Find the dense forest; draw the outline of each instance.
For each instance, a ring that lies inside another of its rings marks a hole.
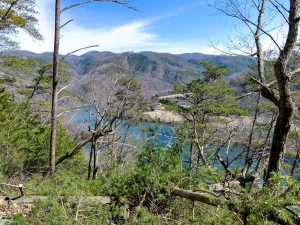
[[[247,38],[241,36],[237,43],[232,42],[228,49],[220,51],[222,55],[207,55],[198,53],[174,54],[147,52],[133,52],[117,53],[91,51],[78,57],[77,52],[95,47],[86,46],[66,54],[60,54],[61,39],[63,28],[73,21],[61,22],[65,12],[89,4],[104,4],[99,0],[75,1],[63,7],[60,0],[55,0],[55,11],[53,53],[38,54],[19,50],[15,35],[22,30],[38,41],[44,39],[39,30],[35,0],[0,0],[0,7],[0,224],[223,224],[300,224],[300,93],[299,44],[300,0],[233,0],[209,1],[210,6],[217,12],[234,19],[247,28]],[[108,0],[113,6],[128,8],[128,13],[139,9],[129,1],[123,0]],[[267,50],[265,44],[266,38],[272,43]],[[272,31],[281,30],[281,39]]]

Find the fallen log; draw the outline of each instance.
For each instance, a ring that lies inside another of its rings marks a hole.
[[[195,201],[201,202],[208,205],[217,207],[218,206],[224,207],[239,214],[243,214],[249,210],[245,208],[243,211],[242,211],[237,208],[235,204],[227,200],[219,198],[218,195],[215,195],[208,193],[203,192],[205,193],[196,192],[193,190],[186,190],[178,188],[175,188],[171,191],[171,195]]]
[[[239,209],[236,205],[236,204],[228,200],[220,198],[210,194],[204,193],[195,192],[191,190],[186,190],[178,188],[174,188],[171,192],[171,196],[172,195],[194,201],[197,201],[211,206],[218,207],[218,206],[226,208],[242,216],[243,218],[248,216],[250,212],[250,209],[246,207],[245,205],[243,209]],[[280,224],[284,225],[288,225],[289,223],[279,217],[279,213],[278,212],[274,210],[270,210],[267,214],[268,219]],[[294,215],[294,218],[296,225],[299,219],[298,217]]]
[[[218,206],[220,203],[220,199],[214,196],[214,197],[210,195],[210,197],[208,194],[202,193],[186,190],[181,189],[177,188],[174,188],[171,193],[173,195],[184,198],[194,201],[197,201],[202,202],[209,205],[214,206]]]
[[[93,203],[98,204],[107,204],[111,203],[111,199],[110,197],[100,196],[61,196],[57,196],[57,198],[72,198],[79,199],[85,202]],[[32,204],[38,201],[46,200],[50,198],[51,197],[45,196],[30,196],[26,197],[22,197],[12,201],[15,204]],[[3,204],[7,204],[7,197],[5,196],[0,196],[0,205]]]

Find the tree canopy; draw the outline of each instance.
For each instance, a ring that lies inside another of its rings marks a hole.
[[[37,27],[38,23],[38,19],[36,18],[37,12],[35,9],[35,0],[1,0],[0,3],[0,49],[6,49],[18,46],[18,42],[11,37],[17,34],[20,29],[25,31],[31,36],[36,39],[43,39]]]

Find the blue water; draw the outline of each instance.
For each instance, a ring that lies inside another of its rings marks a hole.
[[[177,141],[175,135],[175,128],[172,124],[156,123],[146,122],[142,122],[138,125],[130,125],[129,129],[127,124],[123,123],[120,127],[120,133],[124,135],[127,130],[128,129],[128,131],[127,135],[129,135],[133,141],[141,143],[151,143],[157,146],[162,146],[166,148],[169,148]],[[206,157],[210,158],[212,164],[218,168],[222,168],[221,164],[218,160],[214,160],[214,154],[219,147],[219,154],[226,163],[228,163],[229,168],[234,169],[244,167],[245,153],[241,154],[246,150],[244,146],[237,145],[227,146],[220,146],[213,144],[205,146],[204,151]],[[71,122],[78,127],[80,127],[87,130],[88,125],[94,124],[95,120],[95,111],[88,109],[81,109],[83,110],[78,110],[72,113],[72,118]],[[190,145],[183,145],[183,158],[184,164],[189,164],[189,155]],[[293,158],[289,156],[284,158],[284,163],[291,165],[293,162]],[[295,172],[296,176],[300,176],[300,167]],[[288,174],[289,169],[285,168],[282,172],[284,174]],[[257,161],[252,164],[251,168],[255,168]],[[87,151],[89,151],[90,145],[86,146]],[[197,161],[196,157],[194,157],[193,161]],[[196,150],[194,148],[194,153]]]
[[[128,131],[128,135],[130,135],[135,141],[140,142],[138,141],[144,142],[149,141],[158,145],[163,145],[171,148],[171,144],[175,142],[173,126],[171,124],[153,123],[146,122],[142,122],[138,125],[130,125]],[[79,128],[82,128],[87,131],[89,126],[93,127],[96,119],[96,114],[94,110],[88,109],[81,109],[83,110],[78,110],[72,113],[72,118],[71,122]],[[127,130],[129,124],[122,123],[119,128],[120,133],[124,135]]]

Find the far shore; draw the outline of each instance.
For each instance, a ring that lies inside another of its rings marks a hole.
[[[162,108],[160,109],[156,109],[153,111],[144,112],[145,117],[142,119],[148,122],[156,122],[158,121],[164,123],[175,123],[181,124],[184,120],[184,118],[179,114]],[[218,116],[220,117],[215,117],[211,119],[218,124],[221,122],[227,124],[227,126],[236,127],[251,127],[253,122],[253,117],[249,116]],[[258,117],[257,120],[258,123],[266,123],[270,122],[271,118]],[[293,125],[292,128],[294,127]]]
[[[159,121],[163,123],[179,123],[183,122],[183,117],[177,113],[162,109],[155,109],[157,110],[146,112],[144,112],[145,117],[144,120],[150,122],[155,121]]]

